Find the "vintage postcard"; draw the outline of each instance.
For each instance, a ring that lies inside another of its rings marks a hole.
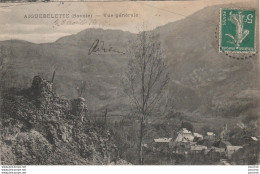
[[[258,0],[223,0],[197,1],[94,2],[0,3],[0,67],[1,165],[8,165],[259,165],[260,121],[259,99],[260,95],[259,70],[259,15]]]

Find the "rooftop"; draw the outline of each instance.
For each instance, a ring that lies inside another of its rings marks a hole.
[[[184,134],[192,134],[192,132],[185,128],[181,128],[183,129],[180,129],[178,133],[181,134],[179,133]]]
[[[177,142],[186,142],[193,141],[194,137],[192,134],[180,134],[180,132],[175,140]]]
[[[203,138],[203,136],[201,134],[193,132],[195,133],[192,134],[196,137]]]
[[[209,136],[211,136],[216,135],[212,132],[207,132],[208,137]]]
[[[171,138],[157,138],[159,139],[154,139],[155,142],[161,142],[168,143],[173,139]]]
[[[244,147],[240,146],[227,146],[227,150],[237,150]]]
[[[205,146],[199,145],[195,145],[197,146],[191,146],[191,150],[194,151],[200,151],[208,148]]]
[[[225,148],[221,148],[214,147],[212,148],[215,152],[224,153],[225,152]]]

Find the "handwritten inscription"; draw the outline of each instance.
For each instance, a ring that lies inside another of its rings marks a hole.
[[[54,21],[54,26],[58,26],[69,25],[94,25],[98,22],[95,20],[79,19],[74,19],[76,20],[70,19],[58,19]]]
[[[105,44],[105,42],[103,41],[98,40],[100,39],[96,39],[91,46],[89,50],[88,55],[92,55],[90,54],[95,53],[101,52],[106,53],[108,52],[112,53],[125,54],[125,53],[116,49],[112,47],[107,47],[106,49]]]

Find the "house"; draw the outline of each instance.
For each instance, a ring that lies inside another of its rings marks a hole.
[[[186,128],[182,128],[178,133],[178,134],[174,142],[170,143],[170,146],[182,145],[189,144],[191,142],[193,142],[194,138],[194,136],[193,136],[191,131],[187,130]]]
[[[198,133],[193,132],[195,133],[193,133],[194,138],[196,138],[200,140],[203,140],[203,135],[202,135]]]
[[[225,158],[226,157],[226,153],[225,148],[212,147],[214,148],[212,148],[213,152],[214,152],[218,153],[221,158]]]
[[[193,141],[194,137],[192,134],[193,133],[185,128],[182,128],[178,133],[177,138],[176,136],[175,142],[189,142]]]
[[[255,137],[251,137],[251,138],[253,141],[257,141],[259,140]]]
[[[198,153],[202,152],[202,151],[207,149],[207,147],[206,146],[198,145],[193,145],[193,147],[192,145],[190,149],[192,153]]]
[[[165,149],[169,149],[169,143],[172,142],[172,138],[158,138],[153,140],[155,141],[152,143],[153,149],[152,147],[152,151],[156,152],[154,151],[163,151]]]
[[[226,150],[226,155],[228,159],[231,159],[232,154],[238,150],[244,147],[240,146],[227,146],[225,150]]]
[[[216,135],[212,132],[207,132],[205,138],[205,139],[210,140],[214,140]]]
[[[222,159],[226,157],[225,148],[222,148],[212,147],[208,153],[207,154],[207,155],[211,161],[215,161],[215,162],[220,160],[221,159]]]
[[[220,153],[225,154],[225,148],[221,148],[213,147],[212,149],[216,152]]]
[[[191,147],[192,146],[196,145],[196,142],[193,142],[194,138],[194,136],[191,131],[187,130],[186,128],[182,128],[178,133],[176,138],[174,142],[170,142],[169,145],[170,148],[174,150],[172,151],[179,154],[186,154],[190,151]]]
[[[154,139],[154,142],[159,143],[168,143],[172,141],[172,138],[157,138],[159,139]]]

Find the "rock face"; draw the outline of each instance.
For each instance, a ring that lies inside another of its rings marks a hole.
[[[118,150],[110,133],[87,119],[87,107],[83,98],[79,98],[72,101],[60,98],[57,94],[52,91],[52,83],[38,76],[33,77],[32,85],[29,89],[21,90],[10,89],[3,94],[3,104],[1,112],[1,126],[1,163],[6,165],[23,164],[29,164],[33,165],[42,164],[46,165],[55,164],[109,164],[117,161]]]
[[[81,97],[78,98],[73,100],[72,105],[72,110],[74,114],[81,118],[81,121],[83,121],[86,116],[87,111],[88,111],[87,107],[85,103],[85,99]]]

